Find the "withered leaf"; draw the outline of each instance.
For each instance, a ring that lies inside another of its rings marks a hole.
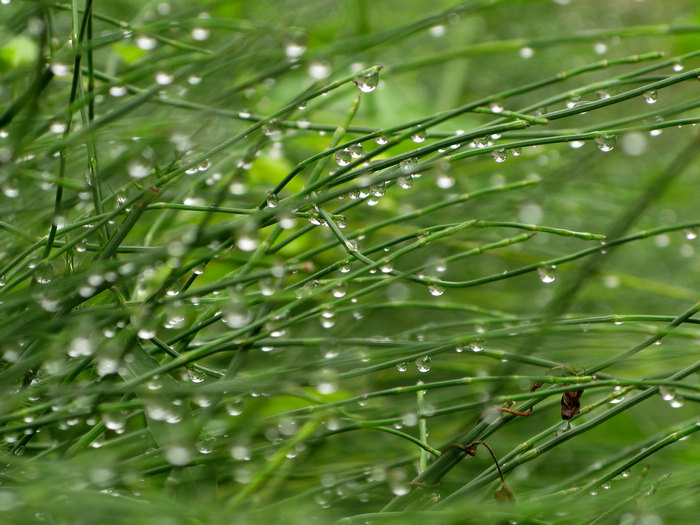
[[[515,497],[513,492],[504,482],[499,490],[494,491],[493,495],[496,500],[500,502],[515,502]]]
[[[561,416],[563,420],[568,420],[580,412],[580,398],[583,393],[583,390],[566,392],[562,395],[561,402]]]

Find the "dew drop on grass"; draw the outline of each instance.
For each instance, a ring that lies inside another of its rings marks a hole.
[[[399,164],[399,169],[405,174],[413,174],[417,170],[418,164],[417,159],[413,158],[402,160]]]
[[[349,151],[350,155],[353,159],[357,159],[362,157],[365,153],[362,144],[358,143],[352,145],[347,148],[347,151]]]
[[[546,284],[553,283],[556,279],[556,265],[543,265],[538,268],[538,274],[541,281]]]
[[[675,63],[672,68],[674,72],[681,72],[685,69],[684,68],[683,64],[679,63]]]
[[[399,372],[406,372],[408,369],[409,365],[407,362],[397,363],[396,367]]]
[[[94,352],[94,348],[91,341],[87,338],[83,337],[75,337],[69,344],[67,351],[68,356],[75,358],[75,357],[90,356]]]
[[[652,90],[645,92],[643,95],[644,101],[648,104],[653,104],[657,102],[658,98],[657,92],[653,90]]]
[[[482,352],[484,348],[484,344],[482,340],[478,340],[471,342],[469,345],[470,350],[475,353]]]
[[[225,409],[228,415],[233,416],[238,416],[242,413],[244,406],[244,399],[240,398],[230,402],[225,405]]]
[[[514,157],[518,157],[521,155],[522,151],[522,149],[520,148],[512,148],[510,151],[511,155]]]
[[[698,230],[697,226],[692,228],[688,228],[684,229],[684,235],[687,240],[693,240],[697,239],[698,235]]]
[[[625,478],[629,478],[631,474],[629,470],[621,472],[621,477]]]
[[[156,47],[157,43],[156,39],[145,35],[141,35],[136,38],[135,42],[138,48],[146,51],[154,49]]]
[[[128,170],[129,176],[136,179],[140,179],[145,177],[149,175],[150,169],[145,165],[139,162],[131,162],[128,166]]]
[[[519,54],[521,58],[526,59],[532,58],[534,54],[534,50],[530,47],[523,47],[519,50]]]
[[[190,450],[183,446],[172,445],[168,447],[165,451],[165,457],[168,462],[173,465],[178,466],[183,466],[189,463],[191,456]]]
[[[208,39],[210,35],[210,31],[208,29],[200,27],[194,27],[191,32],[192,38],[196,41],[204,41]]]
[[[409,175],[407,176],[401,176],[397,178],[397,183],[401,189],[409,189],[413,186],[413,181],[412,177]]]
[[[596,138],[595,141],[598,148],[601,152],[609,152],[613,150],[616,142],[615,136],[609,135],[603,135]]]
[[[429,30],[430,35],[435,38],[438,38],[444,36],[446,29],[444,25],[435,25],[437,26],[432,26]]]
[[[412,134],[411,139],[414,143],[420,143],[424,142],[427,136],[426,131],[421,129]]]
[[[273,208],[277,207],[279,203],[279,198],[277,194],[271,192],[270,194],[269,192],[266,201],[268,207]]]
[[[369,93],[375,90],[379,82],[379,73],[376,69],[363,75],[356,77],[353,81],[357,88],[363,93]]]
[[[47,284],[51,282],[54,276],[54,269],[52,263],[45,263],[40,265],[39,265],[34,273],[34,277],[35,281],[39,284]]]
[[[343,149],[335,152],[335,161],[338,166],[343,167],[349,165],[352,159],[351,152],[347,149]]]
[[[257,238],[252,236],[249,232],[242,232],[238,237],[236,241],[236,245],[241,251],[248,252],[254,251],[257,247],[259,242]]]
[[[445,290],[444,288],[438,285],[433,284],[428,286],[429,293],[433,296],[437,297],[443,295],[443,294]]]
[[[503,112],[504,108],[501,104],[494,102],[492,102],[489,106],[490,110],[495,114],[499,114]]]
[[[380,136],[376,138],[375,141],[378,145],[384,145],[388,143],[388,138],[384,136]]]
[[[492,151],[492,156],[494,160],[498,163],[500,163],[504,162],[507,158],[507,153],[505,149],[501,148]]]
[[[168,73],[164,72],[157,72],[155,76],[156,83],[159,85],[163,86],[170,85],[173,81],[174,80],[174,76]]]
[[[310,77],[316,80],[322,80],[330,77],[331,69],[329,64],[325,62],[314,61],[308,64],[308,73]]]
[[[415,362],[418,371],[422,373],[426,373],[430,371],[432,364],[432,358],[429,356],[425,356],[421,358],[418,358]]]
[[[345,296],[346,295],[347,287],[345,283],[341,283],[332,289],[332,293],[333,297],[337,298],[341,298]]]
[[[659,392],[661,396],[664,401],[670,402],[674,400],[676,396],[675,389],[672,387],[668,387],[662,386],[660,387],[659,388]]]

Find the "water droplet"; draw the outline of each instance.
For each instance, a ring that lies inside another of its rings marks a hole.
[[[248,252],[254,251],[258,246],[259,242],[257,238],[250,233],[245,231],[240,233],[236,241],[236,245],[241,251]]]
[[[493,113],[498,114],[502,113],[504,109],[502,105],[495,102],[492,102],[489,106],[489,107]]]
[[[406,372],[408,369],[409,365],[407,362],[397,363],[396,367],[399,372]]]
[[[149,167],[139,162],[135,162],[128,163],[128,171],[129,175],[133,178],[140,179],[145,177],[149,175],[150,171]]]
[[[64,77],[69,75],[71,71],[70,67],[64,64],[60,63],[53,63],[51,66],[51,70],[54,75],[58,77]]]
[[[231,416],[237,416],[241,414],[243,410],[244,404],[244,398],[240,398],[230,402],[225,405],[225,409],[227,413]]]
[[[316,379],[316,388],[318,393],[322,395],[330,395],[336,392],[338,388],[337,378],[337,374],[333,370],[327,369],[322,369],[319,373]]]
[[[399,163],[399,169],[405,174],[412,174],[416,171],[418,167],[418,163],[417,159],[413,158],[409,158],[404,160]]]
[[[337,298],[341,298],[345,296],[346,295],[347,287],[345,283],[340,283],[340,284],[333,288],[332,293],[333,297]]]
[[[135,38],[135,42],[137,46],[141,49],[146,51],[154,49],[156,47],[157,43],[156,39],[145,35],[141,35]]]
[[[425,373],[430,371],[432,364],[432,358],[429,356],[425,356],[421,358],[418,358],[415,363],[418,371],[422,373]]]
[[[35,281],[39,284],[46,284],[50,283],[54,276],[54,269],[51,263],[46,262],[38,266],[34,273],[34,277]]]
[[[594,52],[599,55],[604,55],[607,51],[607,47],[606,43],[598,42],[594,44]]]
[[[698,235],[698,228],[696,227],[691,227],[693,228],[688,228],[684,229],[684,234],[686,239],[689,240],[693,240],[697,239]]]
[[[191,456],[190,450],[182,446],[177,446],[173,445],[165,449],[165,459],[173,465],[178,466],[183,466],[189,463]]]
[[[335,161],[338,166],[343,167],[349,165],[352,159],[351,152],[347,149],[343,149],[335,152]]]
[[[504,162],[507,158],[507,153],[505,149],[501,148],[492,151],[492,156],[494,160],[498,163],[500,163]]]
[[[657,102],[658,98],[657,92],[652,90],[648,91],[643,94],[644,101],[648,104],[653,104]]]
[[[331,75],[331,70],[330,65],[326,62],[315,61],[308,64],[308,73],[310,77],[316,80],[322,80],[327,78]]]
[[[659,387],[659,392],[663,400],[669,402],[674,400],[676,396],[675,388],[671,387],[668,387],[663,386]]]
[[[375,90],[378,84],[379,80],[379,73],[376,69],[372,71],[360,76],[356,77],[353,81],[359,90],[364,93],[369,93]]]
[[[67,349],[68,356],[73,357],[90,356],[94,351],[94,349],[91,341],[84,337],[77,337],[71,341]]]
[[[268,136],[271,140],[275,141],[279,141],[282,137],[284,129],[280,123],[277,119],[270,119],[263,123],[262,128],[261,128],[264,135]]]
[[[444,287],[442,287],[438,285],[433,284],[428,286],[429,293],[433,296],[437,297],[443,295],[444,291],[445,291]]]
[[[210,35],[210,31],[208,29],[200,27],[194,27],[191,32],[192,38],[197,41],[204,41],[208,39]]]
[[[266,202],[268,207],[273,208],[277,207],[279,203],[279,198],[277,194],[273,193],[268,193],[267,199]]]
[[[518,157],[521,155],[522,151],[522,149],[520,148],[512,148],[510,151],[511,155],[514,157]]]
[[[528,47],[522,47],[519,52],[519,54],[521,58],[526,59],[532,58],[534,54],[534,50],[532,48]]]
[[[407,176],[401,176],[397,178],[397,183],[401,189],[409,189],[412,187],[413,183],[413,178],[409,175]]]
[[[596,144],[599,150],[603,152],[609,152],[613,150],[616,142],[616,137],[611,135],[602,135],[595,139]]]
[[[239,329],[249,324],[253,316],[252,312],[247,307],[244,298],[238,295],[233,295],[222,310],[222,320],[232,329]]]
[[[164,86],[168,85],[172,83],[174,79],[174,76],[165,72],[157,72],[155,76],[156,83],[162,86]]]
[[[469,344],[469,347],[471,351],[477,353],[483,351],[484,347],[484,343],[483,340],[479,339],[475,341],[474,341]]]
[[[543,265],[537,268],[538,274],[540,279],[543,283],[548,284],[554,282],[556,278],[556,265]]]
[[[375,141],[378,145],[384,145],[388,143],[388,138],[384,136],[380,136],[376,138]]]
[[[412,134],[411,139],[414,143],[420,143],[424,142],[427,136],[426,131],[422,129],[418,129],[415,133]]]
[[[432,26],[429,30],[430,35],[435,38],[438,38],[444,36],[446,29],[444,25],[435,25],[437,26]]]
[[[683,64],[679,63],[675,63],[672,68],[674,72],[681,72],[685,69],[684,68]]]
[[[362,157],[365,153],[362,144],[358,143],[350,145],[347,149],[348,152],[349,150],[350,155],[353,159],[357,159]]]
[[[621,393],[622,394],[615,394],[615,397],[609,402],[612,404],[617,404],[621,402],[625,399],[625,395]],[[614,393],[619,392],[621,391],[621,387],[619,386],[615,386],[614,389]]]

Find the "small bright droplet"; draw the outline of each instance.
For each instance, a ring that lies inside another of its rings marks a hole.
[[[595,139],[596,144],[599,150],[603,152],[609,152],[613,150],[615,145],[616,140],[615,136],[607,135],[602,135]]]
[[[496,114],[499,114],[503,112],[504,108],[502,105],[495,102],[494,102],[489,105],[489,106],[492,112]]]
[[[311,62],[308,67],[308,73],[313,79],[317,80],[321,80],[325,79],[329,77],[331,72],[330,64],[323,62]]]
[[[543,265],[538,268],[538,274],[540,279],[543,283],[548,284],[554,282],[556,278],[556,265]]]
[[[693,240],[697,239],[698,235],[698,229],[696,228],[686,228],[684,231],[685,238],[688,240]]]
[[[267,197],[266,202],[268,207],[273,208],[277,207],[279,203],[279,198],[277,194],[273,193],[269,193]]]
[[[193,39],[197,41],[204,41],[208,39],[210,35],[210,31],[205,28],[197,27],[193,28],[191,34]]]
[[[657,102],[658,98],[657,92],[652,90],[644,93],[643,96],[644,99],[647,104],[653,104]]]
[[[137,47],[143,50],[151,50],[155,48],[157,44],[157,39],[143,35],[142,36],[138,36],[135,40]]]
[[[375,90],[378,84],[379,80],[379,74],[377,70],[373,70],[373,71],[357,77],[353,81],[354,83],[359,90],[364,93],[369,93]]]
[[[411,140],[415,143],[421,143],[425,141],[427,135],[426,134],[425,130],[421,130],[416,131],[411,137]]]
[[[174,79],[174,76],[165,72],[158,72],[155,77],[156,81],[156,83],[162,86],[164,86],[168,85],[172,83]]]
[[[431,285],[428,287],[429,293],[433,296],[439,296],[443,295],[445,289],[443,287],[436,285]]]
[[[117,86],[111,86],[109,89],[109,94],[112,96],[116,98],[121,97],[127,94],[127,89],[125,88],[127,87],[115,85]]]
[[[524,47],[520,49],[519,53],[521,58],[526,59],[532,58],[534,54],[534,50],[532,48],[528,47]]]

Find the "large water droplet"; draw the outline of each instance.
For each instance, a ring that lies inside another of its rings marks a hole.
[[[422,373],[425,373],[430,371],[432,364],[432,358],[429,356],[424,356],[424,357],[417,359],[415,363],[418,371]]]
[[[538,274],[540,279],[543,283],[548,284],[554,282],[556,278],[556,265],[543,265],[538,268]]]
[[[353,81],[354,83],[360,91],[364,93],[368,93],[374,91],[378,85],[379,79],[379,74],[377,70],[373,70],[373,71],[357,77]]]
[[[602,135],[595,139],[596,144],[599,150],[603,152],[609,152],[613,150],[616,142],[616,137],[611,135]]]
[[[645,92],[643,95],[644,101],[648,104],[653,104],[657,102],[658,98],[657,92],[653,90],[652,90]]]
[[[507,158],[507,153],[505,149],[501,148],[492,151],[492,155],[494,160],[498,163],[500,163],[504,162]]]
[[[335,161],[338,166],[343,167],[349,165],[352,159],[351,152],[347,149],[343,149],[335,152]]]

